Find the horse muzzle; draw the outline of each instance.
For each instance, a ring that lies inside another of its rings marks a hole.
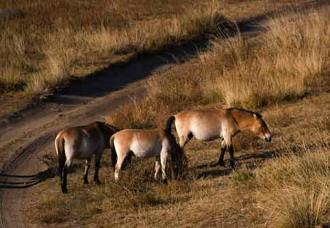
[[[271,140],[272,136],[269,134],[265,134],[265,141],[267,142],[271,142]]]

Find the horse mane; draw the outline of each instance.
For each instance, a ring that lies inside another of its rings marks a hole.
[[[233,108],[229,108],[226,110],[233,111],[239,111],[246,112],[252,115],[256,115],[257,117],[261,119],[262,117],[262,115],[258,112],[256,112],[248,110],[242,108],[238,108],[234,107]]]
[[[97,125],[102,129],[100,130],[108,131],[109,129],[115,132],[119,131],[120,129],[112,125],[107,123],[107,122],[96,121]]]

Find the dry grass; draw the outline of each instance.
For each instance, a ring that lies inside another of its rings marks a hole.
[[[219,88],[227,104],[231,106],[236,105],[247,107],[254,108],[284,100],[291,100],[305,95],[308,91],[310,82],[317,76],[321,74],[329,64],[327,61],[329,53],[330,36],[329,18],[326,12],[320,13],[313,12],[306,14],[299,13],[292,16],[280,16],[280,18],[271,20],[267,25],[267,34],[264,38],[264,44],[261,51],[257,52],[253,57],[250,53],[244,53],[249,55],[248,60],[245,55],[239,57],[233,69],[225,72],[223,77],[219,78]]]
[[[117,56],[147,52],[159,50],[172,45],[177,45],[186,40],[192,40],[215,28],[224,18],[220,16],[217,3],[212,1],[202,4],[194,3],[192,7],[187,8],[189,1],[178,3],[178,7],[175,12],[169,7],[172,3],[150,3],[149,13],[152,19],[140,17],[134,8],[127,8],[128,12],[119,12],[125,8],[119,2],[105,4],[106,9],[101,11],[105,16],[95,20],[86,21],[91,16],[89,12],[84,18],[80,18],[82,22],[77,21],[81,15],[77,18],[68,15],[64,15],[75,21],[67,21],[60,18],[54,19],[49,15],[44,15],[51,24],[45,24],[31,34],[32,24],[25,28],[15,28],[19,25],[14,25],[9,22],[7,27],[5,22],[2,26],[5,32],[1,34],[1,56],[7,56],[0,59],[2,64],[0,81],[1,85],[1,92],[11,91],[19,81],[23,81],[23,85],[20,89],[28,93],[39,95],[62,84],[67,80],[69,75],[76,74],[77,70],[83,67],[86,56],[93,55],[97,60],[97,55],[105,55],[112,62],[118,60]],[[36,20],[50,9],[38,2],[39,9],[24,3],[22,8],[29,7],[40,10],[35,17],[25,19],[26,23],[31,20],[34,25]],[[165,4],[169,5],[167,11],[172,12],[160,17],[154,17]],[[109,11],[123,14],[112,17],[118,23],[107,21]],[[59,6],[65,2],[58,1]],[[103,6],[100,1],[98,7]],[[158,8],[153,9],[152,5]],[[137,2],[133,2],[135,7]],[[70,11],[74,6],[70,6]]]
[[[32,98],[42,97],[49,94],[58,86],[63,86],[70,76],[85,76],[112,63],[120,61],[127,61],[137,53],[155,51],[174,45],[178,45],[185,40],[191,40],[209,32],[215,32],[218,23],[225,19],[221,15],[222,11],[233,20],[239,20],[267,12],[270,8],[290,4],[281,2],[257,1],[249,2],[226,0],[218,2],[212,0],[204,1],[189,0],[177,1],[172,0],[164,1],[145,0],[141,1],[129,0],[117,0],[109,2],[104,0],[94,0],[86,2],[68,2],[64,0],[57,0],[50,3],[39,1],[32,3],[21,0],[16,1],[4,1],[0,3],[0,8],[12,8],[20,10],[24,13],[24,17],[0,22],[0,28],[2,32],[0,36],[0,96],[2,100],[3,107],[0,114],[8,112],[7,107],[14,103],[21,107]]]
[[[128,104],[113,115],[109,117],[109,121],[117,124],[122,127],[140,127],[163,126],[165,120],[170,114],[184,109],[201,106],[238,106],[246,108],[260,108],[266,105],[278,103],[284,101],[293,101],[303,97],[310,93],[319,77],[323,78],[329,68],[329,63],[328,59],[330,43],[330,34],[329,19],[326,15],[327,10],[322,12],[300,13],[289,16],[281,16],[271,19],[267,25],[268,32],[260,38],[254,39],[248,39],[241,37],[214,40],[211,48],[208,52],[202,53],[196,58],[161,75],[157,75],[149,80],[147,87],[148,97],[143,102]],[[123,119],[124,113],[128,113],[127,118]]]
[[[219,142],[205,143],[191,141],[185,149],[189,159],[189,174],[184,181],[179,182],[172,180],[167,187],[152,180],[152,160],[136,161],[123,173],[120,185],[113,183],[107,154],[102,164],[101,179],[105,183],[99,187],[93,185],[82,187],[81,179],[82,171],[69,174],[69,195],[64,196],[60,193],[58,180],[50,180],[40,185],[35,194],[38,198],[42,192],[52,193],[41,196],[42,200],[34,203],[31,207],[37,207],[35,211],[30,212],[32,220],[38,224],[62,226],[74,225],[123,226],[197,226],[246,227],[312,227],[325,221],[330,201],[329,131],[330,95],[322,89],[318,95],[312,93],[313,80],[317,78],[326,84],[328,77],[320,76],[327,73],[328,63],[326,57],[329,50],[329,39],[321,36],[322,42],[317,42],[317,35],[329,34],[328,19],[321,13],[302,14],[271,19],[268,33],[255,39],[236,38],[216,40],[208,52],[201,53],[198,57],[150,79],[147,86],[148,98],[139,103],[133,102],[122,107],[116,114],[109,116],[110,121],[120,127],[133,127],[137,128],[157,126],[162,126],[170,113],[183,109],[210,106],[223,106],[237,104],[246,107],[258,107],[277,102],[271,106],[265,106],[263,114],[274,135],[274,142],[267,144],[248,134],[244,134],[235,139],[235,156],[238,160],[238,169],[232,173],[231,169],[210,166],[211,161],[215,161],[219,154]],[[232,100],[226,98],[230,92],[222,88],[224,81],[230,86],[229,73],[243,89],[258,92],[252,96],[241,93]],[[300,95],[310,90],[312,94],[302,99]],[[267,73],[272,73],[270,77],[262,77]],[[292,102],[280,102],[289,98]],[[291,37],[304,37],[296,40]],[[299,45],[307,47],[300,50]],[[311,26],[316,21],[318,26]],[[292,58],[295,54],[297,62]],[[283,85],[287,80],[288,86]]]
[[[125,127],[133,125],[139,127],[147,127],[153,125],[162,125],[164,119],[171,112],[204,104],[213,105],[222,100],[228,105],[237,105],[245,107],[258,107],[286,100],[294,100],[303,96],[311,90],[310,86],[314,79],[324,73],[329,66],[327,60],[329,52],[329,20],[325,13],[314,13],[307,14],[300,14],[271,20],[267,27],[269,31],[261,40],[257,41],[260,46],[254,48],[255,41],[248,42],[241,37],[215,43],[211,51],[200,56],[199,60],[185,64],[161,77],[152,79],[148,88],[150,97],[143,103],[125,107],[122,112],[131,114],[123,123],[120,116],[112,116],[111,120]],[[243,190],[243,194],[254,194],[256,207],[266,212],[267,226],[280,227],[312,227],[320,223],[329,206],[329,159],[328,153],[329,127],[329,121],[324,113],[328,113],[328,108],[319,103],[316,97],[314,106],[302,106],[299,116],[286,120],[292,113],[280,109],[271,116],[277,120],[271,123],[274,127],[283,124],[275,133],[282,135],[277,143],[282,149],[284,153],[292,153],[269,163],[255,172],[241,170],[233,174],[233,179],[238,188],[242,187],[242,182],[248,181],[251,189]],[[303,121],[301,125],[292,125],[291,121],[297,118],[308,118],[309,114],[319,109],[323,110],[312,117],[313,121],[307,123]],[[317,154],[314,148],[319,148]],[[144,116],[151,116],[147,120]],[[214,81],[219,82],[214,86]]]
[[[99,186],[92,185],[82,186],[82,167],[77,167],[74,173],[69,173],[69,195],[61,194],[58,178],[46,181],[39,186],[35,193],[35,198],[42,198],[28,207],[37,209],[29,212],[32,222],[44,226],[48,225],[63,226],[128,226],[181,226],[262,227],[267,226],[280,227],[309,227],[304,225],[318,224],[324,221],[324,214],[329,202],[329,178],[330,170],[328,153],[330,148],[323,143],[329,141],[329,119],[327,115],[330,110],[330,98],[329,93],[298,101],[294,104],[283,104],[278,107],[274,106],[266,109],[264,115],[275,135],[273,143],[269,145],[247,135],[234,141],[238,144],[246,144],[243,149],[236,145],[235,156],[238,160],[238,170],[230,173],[230,169],[217,167],[198,167],[204,164],[209,164],[219,156],[219,142],[209,143],[200,143],[194,140],[188,144],[186,151],[190,161],[190,174],[183,182],[170,181],[168,186],[152,180],[153,159],[144,161],[138,160],[133,160],[132,166],[122,173],[122,179],[118,185],[113,182],[113,172],[109,170],[108,150],[104,157],[100,174],[103,184]],[[273,150],[284,155],[275,159],[263,157]]]
[[[256,171],[256,179],[259,190],[256,192],[260,201],[260,205],[270,216],[269,226],[276,227],[314,227],[320,223],[322,217],[330,206],[330,187],[329,178],[330,172],[328,148],[324,148],[314,154],[309,151],[304,152],[300,155],[294,155],[282,157],[272,162],[268,165]]]

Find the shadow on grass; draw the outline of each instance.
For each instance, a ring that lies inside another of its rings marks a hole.
[[[283,11],[289,14],[293,14],[301,11],[305,12],[328,4],[328,1],[322,0],[317,1],[310,1],[294,6],[285,6],[275,10],[271,10],[262,14],[234,23],[223,16],[219,15],[214,18],[215,27],[207,29],[200,35],[188,38],[184,38],[180,41],[171,42],[156,50],[147,51],[145,50],[138,51],[131,48],[118,54],[126,54],[131,53],[132,57],[125,61],[112,64],[105,68],[95,72],[82,78],[77,78],[69,80],[67,84],[55,94],[49,97],[47,101],[52,103],[67,104],[75,104],[83,103],[92,98],[104,96],[111,92],[119,90],[131,83],[144,79],[156,71],[170,64],[181,62],[185,62],[202,52],[207,51],[210,47],[210,40],[215,36],[225,39],[237,36],[239,34],[245,36],[255,36],[266,31],[265,27],[260,24],[273,17],[278,17]]]
[[[225,160],[225,167],[223,167],[219,166],[217,162],[213,161],[196,165],[197,166],[193,166],[190,170],[195,173],[194,175],[196,179],[211,177],[215,177],[226,176],[231,174],[233,170],[232,168],[228,168],[229,164],[229,160]],[[245,166],[249,169],[252,170],[260,166],[264,161],[275,158],[278,151],[278,149],[274,149],[276,150],[264,151],[258,153],[248,154],[244,154],[235,158],[236,162],[236,169],[237,169],[244,165]]]
[[[37,173],[33,175],[16,175],[4,174],[0,174],[0,189],[3,188],[14,188],[12,189],[27,188],[33,186],[41,182],[46,180],[46,179],[55,177],[57,174],[57,168],[49,168],[45,170]]]

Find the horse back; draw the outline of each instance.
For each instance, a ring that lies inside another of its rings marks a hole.
[[[224,132],[230,132],[234,130],[234,123],[232,115],[230,111],[226,109],[203,109],[201,110],[197,110],[185,111],[178,113],[175,117],[175,122],[178,133],[187,134],[191,133],[196,139],[208,141],[221,137],[220,136]]]
[[[163,145],[164,135],[161,130],[155,129],[148,130],[136,129],[126,129],[118,132],[114,134],[114,142],[116,149],[126,153],[131,150],[137,157],[145,157],[154,156],[159,153]]]
[[[93,123],[85,126],[71,127],[64,130],[59,133],[60,137],[64,139],[65,145],[65,152],[68,157],[73,157],[81,159],[85,159],[91,157],[95,153],[101,148],[104,148],[104,137],[97,125]]]
[[[222,110],[215,110],[209,109],[211,110],[205,109],[207,110],[198,110],[184,111],[177,114],[175,116],[176,125],[181,125],[181,127],[186,128],[193,128],[194,126],[199,127],[204,127],[204,126],[208,128],[213,127],[219,127],[219,124],[222,120],[224,115]]]

